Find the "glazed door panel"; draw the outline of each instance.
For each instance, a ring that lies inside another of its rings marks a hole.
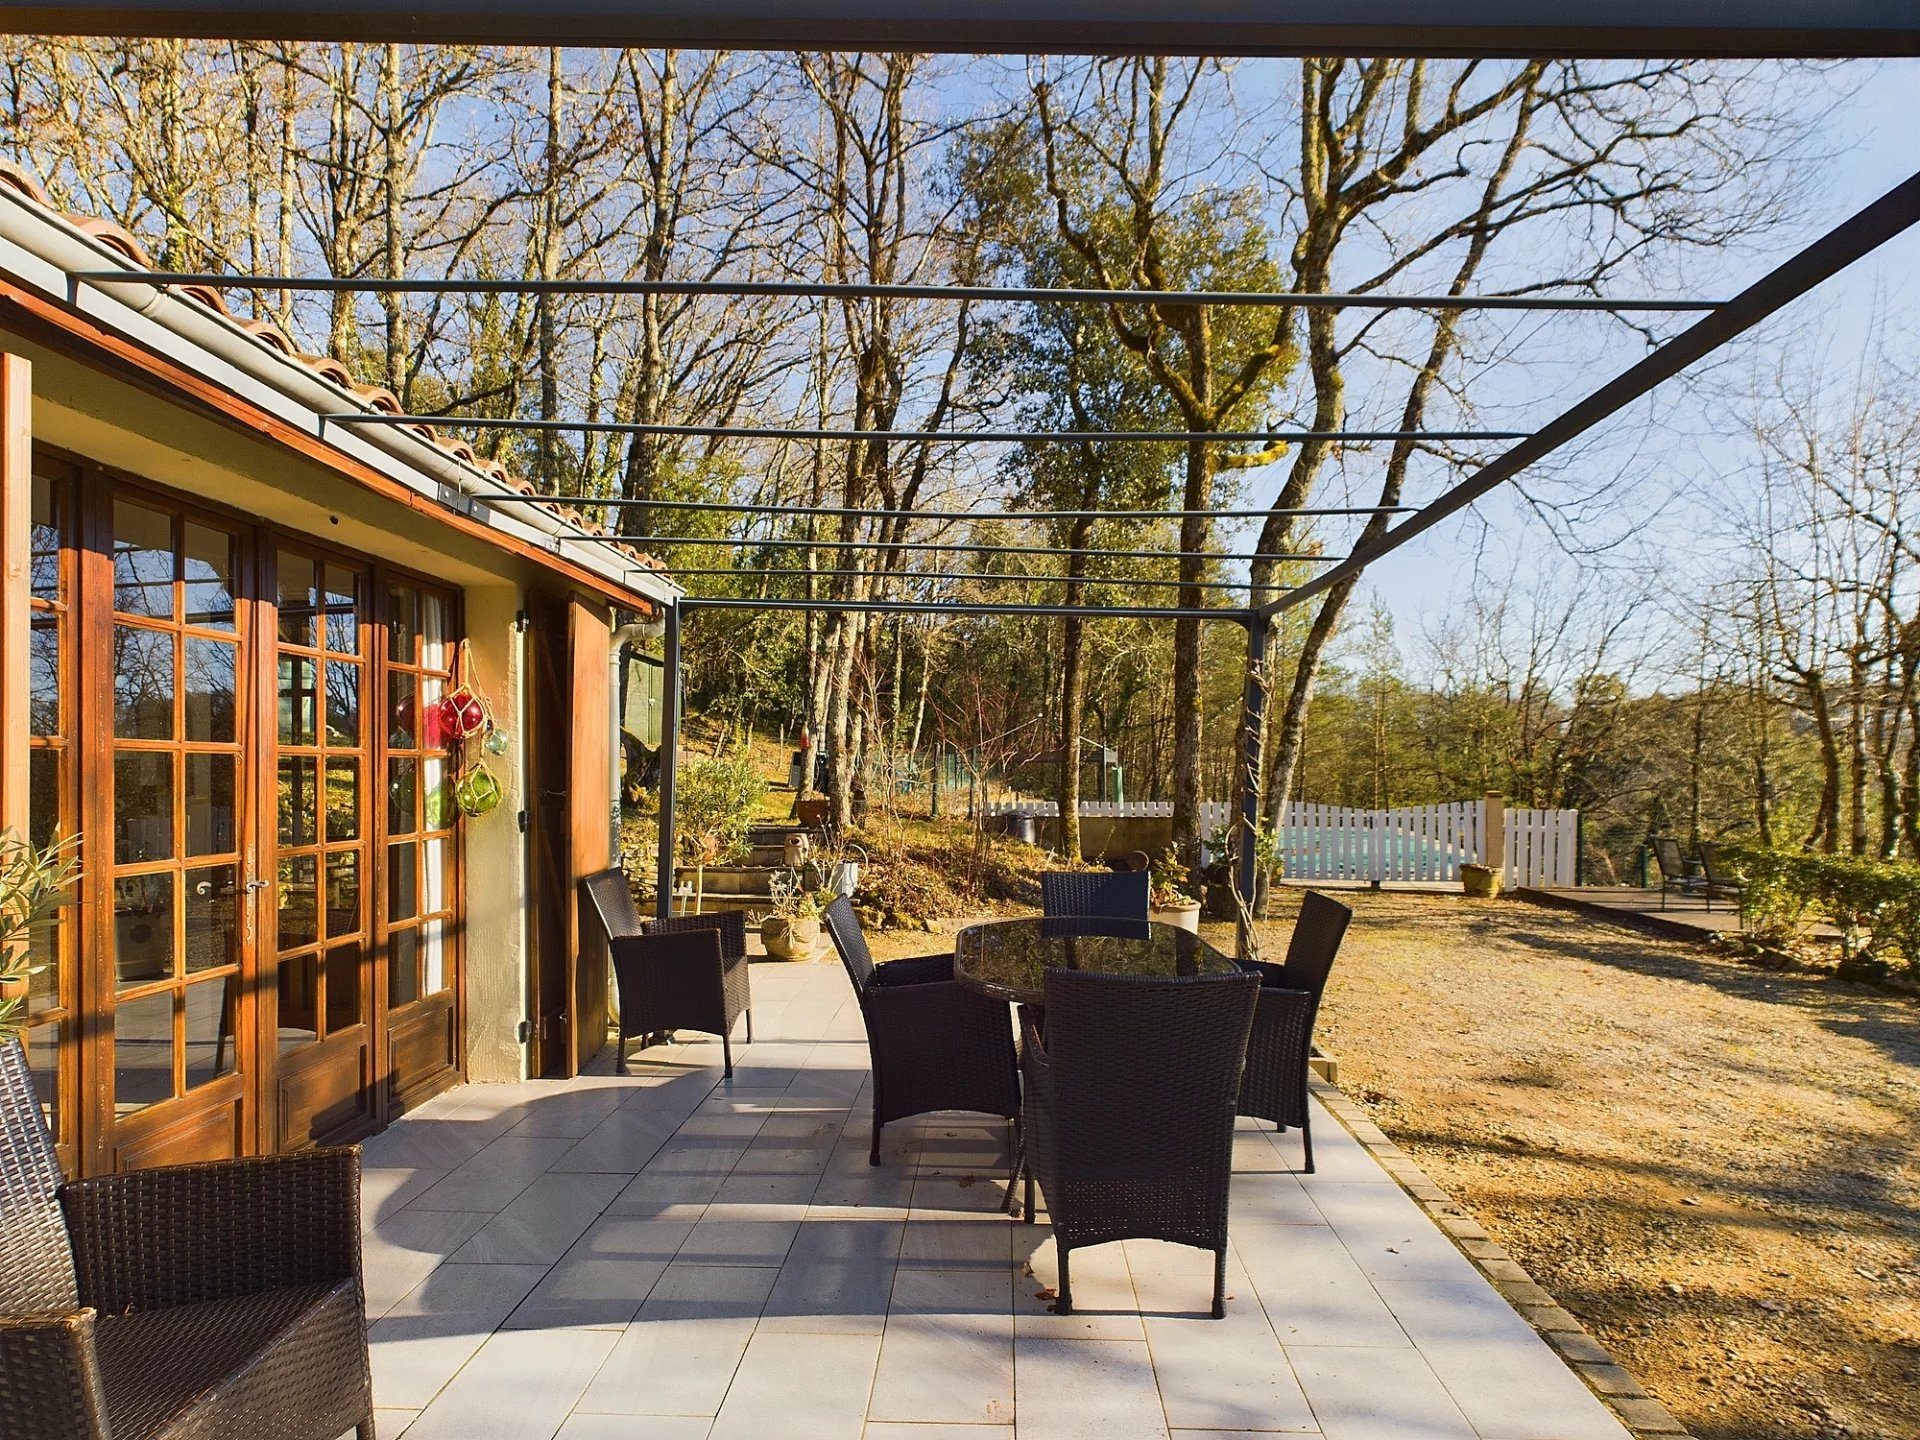
[[[570,790],[573,705],[570,614],[566,600],[536,592],[530,596],[528,777],[530,824],[529,847],[531,918],[530,1012],[534,1017],[530,1069],[535,1076],[567,1076],[575,1073],[577,1056],[574,1041],[575,960],[574,925],[578,903],[574,892]]]
[[[252,742],[252,627],[247,584],[252,558],[249,535],[237,527],[138,493],[115,489],[94,507],[87,606],[95,633],[109,642],[91,647],[91,733],[98,784],[90,785],[89,884],[95,927],[94,1003],[108,1019],[99,1069],[102,1128],[112,1168],[226,1156],[251,1148],[250,1011],[244,999],[253,969],[255,850],[244,760]]]
[[[378,1125],[370,911],[368,795],[370,666],[369,575],[362,567],[283,543],[273,553],[272,729],[263,782],[263,819],[270,828],[274,862],[267,883],[269,923],[263,936],[263,1068],[274,1076],[265,1144],[278,1150],[357,1137]]]

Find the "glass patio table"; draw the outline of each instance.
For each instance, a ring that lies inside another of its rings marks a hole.
[[[1169,978],[1234,972],[1236,962],[1192,932],[1174,925],[1148,921],[1053,917],[990,922],[962,928],[956,940],[954,978],[957,983],[989,997],[1019,1004],[1043,1004],[1045,970],[1054,967],[1111,974]]]

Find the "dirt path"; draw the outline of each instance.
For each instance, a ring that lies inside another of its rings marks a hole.
[[[1841,1436],[1920,1438],[1920,1003],[1829,981],[1755,970],[1687,946],[1520,902],[1361,892],[1350,896],[1358,913],[1323,1008],[1321,1044],[1340,1059],[1342,1086],[1702,1440]]]

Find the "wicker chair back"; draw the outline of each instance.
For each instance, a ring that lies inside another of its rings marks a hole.
[[[1320,893],[1310,891],[1305,896],[1294,927],[1278,983],[1285,987],[1309,992],[1318,1003],[1353,914],[1349,907]]]
[[[44,1124],[23,1050],[17,1039],[0,1042],[0,1313],[67,1313],[78,1306],[74,1261],[57,1192],[62,1177],[53,1146]]]
[[[1041,874],[1043,913],[1048,918],[1078,917],[1148,921],[1150,908],[1151,878],[1148,872],[1051,871]]]
[[[1052,1064],[1057,1186],[1055,1223],[1078,1233],[1153,1235],[1211,1249],[1224,1234],[1235,1102],[1260,982],[1251,973],[1159,979],[1049,969],[1045,978],[1045,1045]],[[1135,1211],[1143,1206],[1161,1211],[1141,1230]]]
[[[642,933],[642,924],[626,874],[621,868],[612,868],[583,877],[579,882],[609,940]]]
[[[875,969],[875,964],[850,900],[842,895],[827,906],[822,917],[829,936],[858,994],[864,996]]]

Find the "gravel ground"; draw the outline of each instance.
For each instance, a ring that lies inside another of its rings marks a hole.
[[[1826,979],[1750,968],[1702,949],[1515,900],[1480,902],[1456,896],[1353,892],[1356,916],[1321,1013],[1320,1044],[1339,1059],[1344,1088],[1702,1440],[1840,1436],[1920,1438],[1920,1002]],[[1287,921],[1272,927],[1268,953],[1283,949]]]

